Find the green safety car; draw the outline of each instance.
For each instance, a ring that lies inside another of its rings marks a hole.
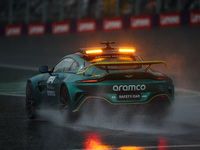
[[[160,113],[172,103],[174,99],[174,88],[173,81],[167,76],[151,69],[151,65],[158,64],[164,64],[167,68],[167,64],[163,61],[143,61],[136,53],[134,48],[115,47],[110,46],[116,42],[102,42],[103,46],[99,48],[83,48],[74,54],[68,55],[63,58],[49,71],[48,66],[42,66],[39,68],[40,74],[28,79],[26,89],[26,111],[30,119],[36,118],[36,110],[41,108],[41,106],[52,106],[61,110],[61,112],[66,112],[70,117],[74,118],[85,109],[92,110],[93,103],[97,102],[101,103],[106,107],[115,109],[114,112],[115,112],[122,108],[127,108],[134,109],[138,107],[146,107],[147,105],[150,111],[160,110],[155,113]],[[91,104],[89,108],[84,108],[89,104]]]

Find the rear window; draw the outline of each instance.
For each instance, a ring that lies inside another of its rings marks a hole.
[[[139,61],[141,60],[137,59],[137,57],[114,57],[110,58],[95,58],[90,61],[91,63],[104,62],[128,62]],[[107,70],[105,69],[112,70],[132,70],[139,69],[143,66],[141,65],[137,65],[139,64],[134,65],[132,64],[128,65],[122,64],[119,65],[119,64],[115,65],[98,65],[97,67],[100,69]]]
[[[115,58],[95,58],[90,61],[91,63],[98,62],[129,62],[136,61],[136,58],[134,57],[117,57]]]

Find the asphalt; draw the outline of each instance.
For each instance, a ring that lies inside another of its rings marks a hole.
[[[123,114],[118,114],[118,117],[109,118],[105,116],[99,115],[94,118],[90,116],[82,116],[77,123],[68,123],[57,110],[38,110],[39,117],[34,120],[29,120],[26,114],[24,105],[25,103],[25,97],[17,96],[0,96],[0,150],[11,150],[16,149],[25,150],[29,149],[30,150],[43,149],[47,150],[74,149],[119,149],[128,148],[146,150],[152,149],[159,150],[164,148],[168,150],[174,149],[181,150],[200,150],[200,120],[198,116],[200,114],[199,105],[200,107],[199,97],[189,98],[179,97],[173,107],[169,116],[159,125],[150,121],[151,122],[145,122],[142,116],[134,116],[131,123],[127,124],[123,121]]]

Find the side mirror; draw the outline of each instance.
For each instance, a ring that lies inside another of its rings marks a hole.
[[[44,65],[45,66],[40,66],[39,68],[39,72],[44,73],[48,73],[49,71],[48,70],[48,66]]]

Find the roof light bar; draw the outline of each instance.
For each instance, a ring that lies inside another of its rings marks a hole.
[[[135,52],[135,49],[125,48],[121,48],[120,47],[119,52],[127,53],[131,53]]]
[[[98,54],[104,52],[100,49],[94,49],[90,50],[86,50],[86,54]]]

